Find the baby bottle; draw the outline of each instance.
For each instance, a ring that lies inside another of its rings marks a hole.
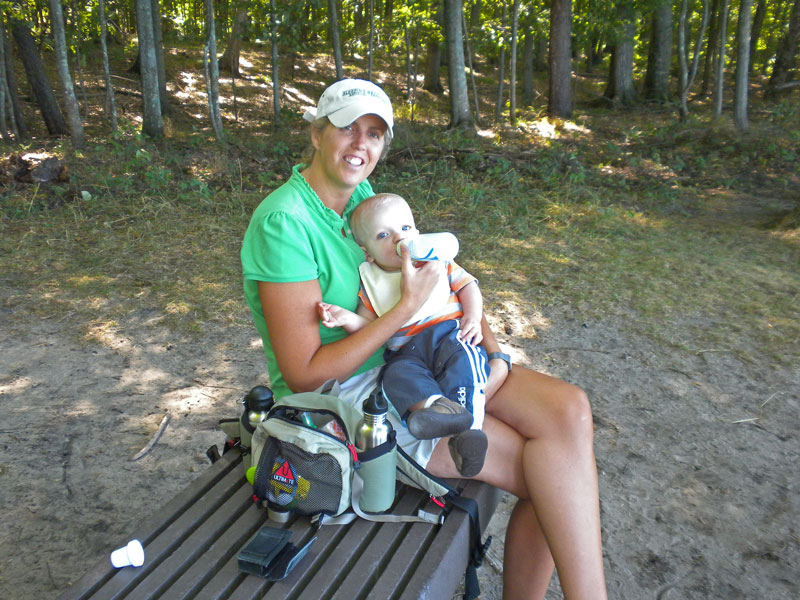
[[[438,260],[449,261],[453,260],[458,253],[459,249],[459,243],[457,238],[452,233],[446,232],[437,233],[421,234],[415,237],[409,238],[398,243],[397,248],[398,256],[401,252],[400,249],[403,244],[408,248],[412,260],[417,261],[429,261]]]

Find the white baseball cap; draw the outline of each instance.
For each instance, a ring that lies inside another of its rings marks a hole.
[[[393,136],[393,114],[391,102],[386,93],[378,86],[370,81],[358,79],[343,79],[331,85],[324,91],[319,100],[316,108],[311,108],[305,112],[304,119],[311,122],[318,118],[327,117],[332,124],[337,127],[346,127],[362,116],[368,114],[374,114],[380,117],[386,123],[389,135]]]

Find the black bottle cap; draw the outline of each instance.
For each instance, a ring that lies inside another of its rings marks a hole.
[[[367,399],[365,399],[362,406],[363,412],[372,415],[378,415],[385,414],[388,410],[388,403],[382,392],[378,387]]]
[[[243,402],[248,411],[265,411],[270,409],[274,402],[273,394],[270,388],[266,386],[260,385],[252,388],[245,397]]]

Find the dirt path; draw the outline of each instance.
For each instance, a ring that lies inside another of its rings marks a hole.
[[[505,320],[513,333],[502,340],[518,362],[564,378],[585,388],[594,407],[608,586],[613,598],[796,598],[800,592],[799,497],[800,370],[775,369],[754,347],[738,353],[695,347],[686,322],[685,350],[663,349],[630,332],[628,321],[584,322],[578,315],[549,314],[524,323],[517,317],[494,315],[496,325]],[[4,506],[0,534],[0,598],[53,598],[88,567],[127,540],[127,532],[206,468],[205,448],[224,439],[215,427],[219,418],[237,414],[239,399],[250,386],[263,382],[263,354],[251,329],[208,331],[203,339],[191,342],[171,337],[153,314],[134,314],[116,331],[105,332],[103,342],[79,342],[75,325],[57,317],[34,322],[24,316],[24,306],[0,302],[0,416],[3,453],[0,463],[0,505]],[[482,571],[484,598],[499,598],[503,527],[512,503],[510,497],[490,525],[496,539]],[[172,417],[162,437],[148,454],[136,462],[128,460],[149,442],[167,412]],[[560,597],[555,577],[548,598]]]

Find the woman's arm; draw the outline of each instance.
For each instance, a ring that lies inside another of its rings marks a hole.
[[[258,282],[259,295],[277,364],[288,386],[295,392],[314,390],[330,379],[344,380],[349,377],[400,328],[423,304],[440,276],[442,267],[434,262],[425,263],[419,267],[412,266],[408,251],[404,251],[402,293],[399,303],[380,318],[376,319],[351,335],[330,344],[322,345],[319,333],[318,303],[323,301],[318,280],[290,283]]]
[[[485,390],[486,399],[489,400],[494,394],[502,386],[506,379],[509,372],[507,363],[501,359],[489,360],[490,368],[490,372]],[[487,353],[500,352],[501,349],[494,336],[484,315],[481,319],[481,331],[483,336],[482,345]]]

